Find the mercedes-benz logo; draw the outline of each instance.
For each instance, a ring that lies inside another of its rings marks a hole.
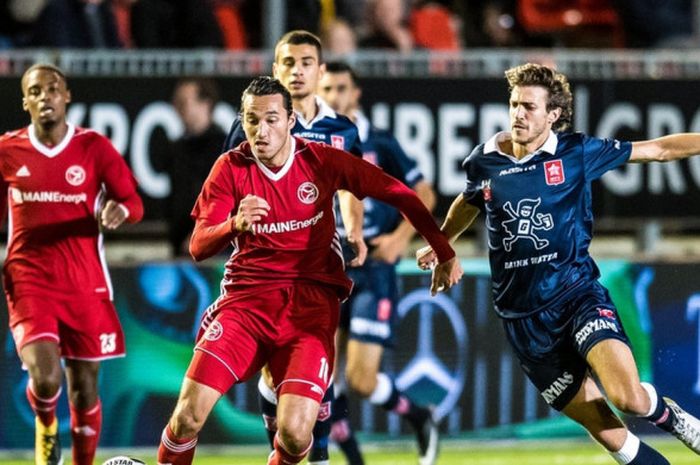
[[[466,350],[468,342],[468,334],[466,324],[459,309],[450,298],[442,294],[431,297],[429,290],[419,289],[406,295],[399,304],[398,313],[402,321],[414,309],[419,312],[419,316],[416,353],[400,372],[396,380],[397,387],[406,392],[410,387],[419,383],[432,383],[446,393],[437,405],[434,413],[437,419],[441,419],[451,412],[458,401],[465,385],[466,371]],[[447,361],[441,360],[435,351],[435,335],[443,341],[447,338],[453,338],[454,348],[454,359]],[[454,335],[441,333],[439,336],[434,334],[434,318],[442,313],[448,319]]]
[[[298,198],[302,203],[307,204],[312,204],[317,200],[319,193],[317,186],[311,182],[308,181],[301,184],[298,189],[297,194]]]

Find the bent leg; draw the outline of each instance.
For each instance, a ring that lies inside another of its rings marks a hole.
[[[319,402],[313,399],[296,394],[285,393],[280,396],[278,403],[278,430],[275,440],[274,450],[268,459],[268,465],[294,464],[301,462],[310,450],[313,439],[312,431],[318,415],[319,407]]]
[[[633,435],[610,408],[602,394],[591,377],[587,376],[573,399],[566,405],[562,411],[567,416],[580,424],[588,431],[592,438],[602,445],[620,465],[671,465],[663,456]]]
[[[73,441],[73,465],[92,465],[100,435],[102,420],[102,412],[97,390],[97,383],[99,368],[99,362],[66,359],[66,375],[68,388],[71,423],[71,434]]]
[[[161,441],[158,451],[158,464],[187,465],[192,464],[198,434],[216,403],[222,394],[215,389],[187,378],[184,378],[179,398],[173,414],[162,434]]]

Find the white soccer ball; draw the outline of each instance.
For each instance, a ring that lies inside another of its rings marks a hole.
[[[108,459],[101,465],[145,465],[145,462],[141,461],[141,460],[124,456],[117,456]]]

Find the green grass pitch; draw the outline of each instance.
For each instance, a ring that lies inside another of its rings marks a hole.
[[[460,442],[444,441],[437,465],[615,465],[613,459],[592,443],[585,441],[557,441],[517,442],[501,441]],[[255,448],[247,447],[218,449],[204,446],[198,451],[193,464],[200,465],[260,465],[265,463],[266,452],[265,448]],[[366,463],[374,465],[415,465],[417,461],[413,449],[413,443],[387,444],[376,443],[365,447]],[[662,452],[673,465],[687,465],[700,463],[699,457],[676,441],[652,439],[648,442]],[[130,455],[141,459],[150,465],[155,465],[154,449],[133,451],[123,450],[115,451],[113,455]],[[3,454],[0,458],[0,465],[33,465],[32,457],[24,457],[20,460],[9,458],[8,454]],[[332,452],[331,465],[343,465],[344,461],[339,452]],[[94,463],[99,464],[106,458],[101,457]]]

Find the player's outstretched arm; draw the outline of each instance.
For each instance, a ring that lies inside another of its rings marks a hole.
[[[479,209],[468,203],[463,194],[459,194],[454,200],[449,209],[444,222],[440,229],[444,232],[450,242],[454,242],[474,221],[479,213]],[[419,268],[426,270],[435,267],[438,259],[431,247],[427,246],[420,249],[416,252],[416,257]]]
[[[634,142],[632,144],[632,151],[628,162],[664,162],[686,158],[700,153],[700,133],[680,133],[649,140]]]

